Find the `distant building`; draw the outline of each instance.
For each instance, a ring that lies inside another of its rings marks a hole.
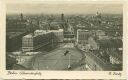
[[[64,14],[62,12],[61,16],[61,20],[64,20]]]
[[[102,30],[96,30],[95,34],[97,35],[95,36],[105,36],[105,32]]]
[[[111,38],[107,36],[105,32],[106,31],[100,30],[96,30],[94,33],[98,40],[102,40],[109,39]]]
[[[23,18],[24,18],[22,13],[21,12],[20,19],[23,20]]]
[[[101,18],[101,13],[97,12],[96,15],[97,18]]]
[[[61,16],[60,25],[62,26],[59,26],[63,29],[65,30],[63,31],[67,31],[68,27],[68,25],[66,19],[64,18],[64,14],[62,12]]]
[[[30,28],[28,27],[29,23],[28,20],[24,18],[22,12],[20,15],[20,18],[14,19],[8,19],[7,17],[6,22],[6,29],[7,27],[6,31],[9,32],[24,32],[28,30]]]
[[[48,29],[53,30],[58,30],[60,27],[59,23],[55,21],[50,23],[50,28]]]
[[[22,46],[22,37],[26,35],[28,33],[24,32],[7,32],[6,35],[6,51],[9,52],[15,51],[20,49]]]

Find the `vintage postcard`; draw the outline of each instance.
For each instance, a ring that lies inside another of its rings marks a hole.
[[[14,0],[12,1],[1,1],[2,6],[1,8],[3,12],[0,19],[2,24],[1,31],[2,34],[0,36],[2,41],[0,45],[2,49],[1,50],[1,64],[0,66],[2,71],[1,74],[8,79],[12,78],[13,79],[24,78],[29,79],[34,77],[34,79],[39,78],[51,78],[73,79],[73,78],[80,79],[86,79],[84,78],[91,79],[96,79],[94,78],[103,79],[126,79],[126,46],[127,48],[126,41],[126,23],[127,19],[126,14],[126,7],[127,2],[121,0],[117,2],[111,1],[56,1],[43,1],[29,0],[25,1],[19,0]]]
[[[6,80],[127,80],[125,79],[3,79]]]

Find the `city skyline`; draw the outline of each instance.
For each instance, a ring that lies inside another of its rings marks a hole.
[[[64,71],[62,70],[71,71],[122,71],[123,69],[123,39],[122,41],[123,35],[123,9],[121,4],[105,4],[98,3],[100,4],[70,3],[60,3],[62,4],[56,3],[21,3],[12,3],[7,6],[7,12],[17,13],[20,15],[12,15],[6,16],[6,69],[9,70],[53,70]]]
[[[17,14],[21,13],[28,14],[42,14],[40,13],[47,14],[58,14],[62,13],[67,14],[95,14],[97,11],[104,14],[122,14],[123,12],[122,5],[120,4],[81,4],[83,3],[79,4],[67,4],[69,3],[63,4],[43,4],[39,3],[41,4],[37,4],[27,3],[28,4],[20,3],[16,3],[10,4],[8,3],[6,7],[7,7],[7,14]]]

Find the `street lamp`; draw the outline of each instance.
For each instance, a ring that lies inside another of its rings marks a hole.
[[[71,69],[71,53],[69,53],[69,58],[68,69]]]
[[[52,39],[52,49],[54,45],[53,44],[53,40],[55,39]]]
[[[38,71],[39,69],[39,59],[37,63],[38,65]]]

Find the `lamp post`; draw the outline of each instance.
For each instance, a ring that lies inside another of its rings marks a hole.
[[[38,61],[38,71],[39,69],[39,59]]]
[[[52,41],[52,49],[54,45],[53,44],[53,38]]]
[[[69,58],[68,69],[71,69],[71,53],[69,53]]]

